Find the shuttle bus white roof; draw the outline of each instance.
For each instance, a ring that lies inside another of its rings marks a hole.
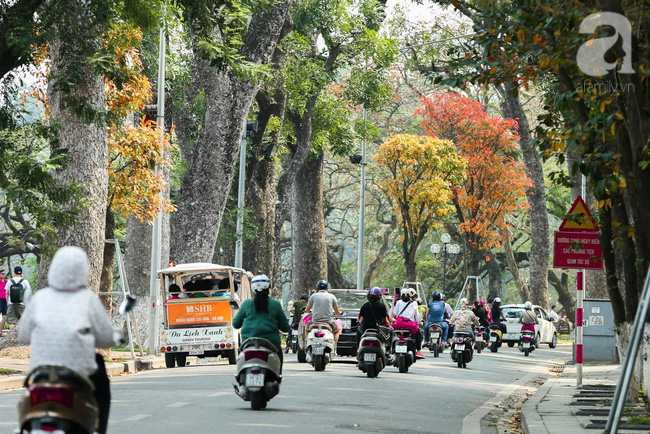
[[[172,267],[165,268],[157,271],[158,274],[178,274],[182,273],[203,272],[230,270],[234,272],[246,273],[246,271],[240,268],[223,265],[208,263],[189,263],[185,264],[179,264]]]

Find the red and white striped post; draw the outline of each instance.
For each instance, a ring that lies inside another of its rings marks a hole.
[[[584,294],[584,271],[577,271],[577,292],[576,315],[576,333],[575,337],[576,347],[576,361],[575,359],[577,370],[577,385],[578,387],[582,385],[583,346],[583,326],[584,310],[583,306]]]

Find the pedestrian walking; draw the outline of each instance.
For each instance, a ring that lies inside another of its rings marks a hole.
[[[23,277],[23,271],[21,266],[15,266],[13,276],[6,284],[6,299],[8,304],[7,311],[7,321],[9,324],[11,330],[22,316],[25,306],[32,294],[32,290],[28,280]]]
[[[6,288],[7,284],[6,273],[4,269],[0,269],[0,313],[1,317],[0,322],[0,336],[4,336],[4,329],[7,318],[7,303]]]

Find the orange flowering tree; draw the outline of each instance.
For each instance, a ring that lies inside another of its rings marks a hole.
[[[423,107],[416,112],[423,117],[422,126],[429,136],[452,141],[460,155],[467,161],[467,175],[463,183],[454,189],[452,199],[459,221],[459,229],[469,248],[467,253],[471,274],[478,274],[478,266],[481,259],[489,259],[489,252],[502,244],[504,231],[507,225],[506,217],[512,213],[525,209],[527,203],[521,199],[525,197],[525,188],[530,186],[531,181],[526,175],[524,165],[518,161],[517,126],[516,121],[488,115],[480,103],[465,96],[452,92],[435,94],[432,98],[423,98]]]
[[[141,32],[125,24],[117,24],[104,34],[104,49],[95,56],[95,61],[106,74],[105,89],[107,109],[106,120],[109,155],[109,190],[107,206],[109,210],[125,217],[134,216],[142,221],[150,221],[161,212],[168,212],[174,210],[174,205],[160,194],[166,189],[161,171],[169,168],[171,164],[164,155],[172,148],[170,136],[159,131],[155,121],[146,120],[144,116],[134,125],[125,121],[134,113],[142,112],[146,104],[152,100],[152,89],[147,77],[142,73],[143,67],[137,47],[142,37]],[[38,48],[35,58],[37,68],[36,81],[28,95],[43,104],[46,118],[49,118],[49,102],[45,91],[49,74],[49,59],[47,46]],[[156,166],[162,170],[156,171]]]
[[[454,209],[451,201],[453,193],[452,189],[459,186],[465,178],[466,162],[456,151],[455,146],[451,141],[424,136],[400,134],[388,138],[380,147],[374,159],[384,171],[384,177],[380,184],[385,193],[394,203],[395,213],[399,218],[402,231],[401,240],[403,257],[406,269],[407,279],[413,281],[417,280],[417,273],[415,260],[417,249],[428,231],[453,213]]]

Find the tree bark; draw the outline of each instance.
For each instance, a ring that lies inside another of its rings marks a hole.
[[[518,265],[515,260],[510,237],[510,234],[506,231],[505,235],[504,248],[507,266],[514,280],[522,301],[523,302],[530,300],[530,291],[528,287],[523,280],[519,271]]]
[[[65,208],[78,210],[75,224],[55,229],[59,238],[49,243],[52,247],[71,245],[79,246],[87,253],[89,262],[89,276],[88,287],[95,292],[99,290],[103,261],[108,183],[108,158],[107,139],[105,123],[99,114],[105,111],[104,79],[88,63],[84,48],[97,51],[102,47],[97,29],[88,27],[88,23],[93,22],[91,9],[83,7],[83,2],[74,0],[71,9],[80,15],[62,15],[55,36],[50,40],[51,78],[48,90],[52,120],[58,128],[54,152],[67,152],[69,162],[66,167],[55,172],[54,176],[62,185],[77,184],[83,186]],[[44,253],[39,269],[38,287],[44,286],[53,250]],[[65,83],[57,82],[57,77],[64,77],[73,72],[80,80],[76,86],[68,87],[65,92],[60,91]],[[62,35],[61,29],[68,30],[74,28],[78,37],[72,39]],[[74,105],[85,104],[86,118],[82,118]],[[79,38],[84,38],[85,47],[78,46]]]
[[[113,278],[115,258],[115,244],[105,242],[104,246],[103,261],[103,266],[100,281],[100,292],[108,292],[112,291],[113,283]],[[115,216],[112,210],[108,206],[106,212],[105,237],[106,240],[113,239],[114,235],[115,221]],[[99,297],[101,298],[110,316],[113,311],[113,301],[111,296],[103,295]]]
[[[327,254],[324,219],[322,202],[323,198],[322,172],[324,157],[321,153],[318,157],[311,157],[305,162],[297,175],[297,182],[293,182],[292,191],[292,293],[293,299],[297,299],[301,294],[315,287],[316,282],[321,279],[327,280]]]
[[[558,293],[558,301],[561,305],[569,319],[575,324],[575,305],[572,293],[572,288],[570,288],[568,284],[569,276],[568,271],[563,271],[560,278],[553,270],[549,270],[549,283],[555,288]]]
[[[502,288],[502,284],[501,280],[502,276],[500,264],[498,262],[495,255],[491,255],[490,261],[487,261],[487,265],[489,276],[489,286],[488,299],[493,299],[500,296]]]
[[[172,220],[171,257],[178,263],[185,262],[210,261],[213,257],[218,231],[226,204],[238,155],[244,123],[260,83],[249,80],[241,80],[231,72],[222,72],[213,67],[195,50],[196,65],[193,75],[195,80],[204,90],[207,103],[201,132],[189,162],[188,170],[182,184],[178,204],[178,212]],[[269,11],[255,15],[249,26],[242,50],[249,60],[261,64],[270,61],[281,34],[292,0],[274,3]]]
[[[550,255],[550,248],[549,227],[543,169],[539,154],[534,147],[527,117],[519,100],[516,86],[512,82],[506,81],[503,86],[498,87],[500,93],[504,100],[503,106],[505,115],[509,118],[516,119],[519,126],[520,143],[524,164],[528,175],[532,181],[532,186],[527,189],[531,227],[530,280],[531,301],[543,307],[548,310],[549,305],[548,288],[548,263]]]

